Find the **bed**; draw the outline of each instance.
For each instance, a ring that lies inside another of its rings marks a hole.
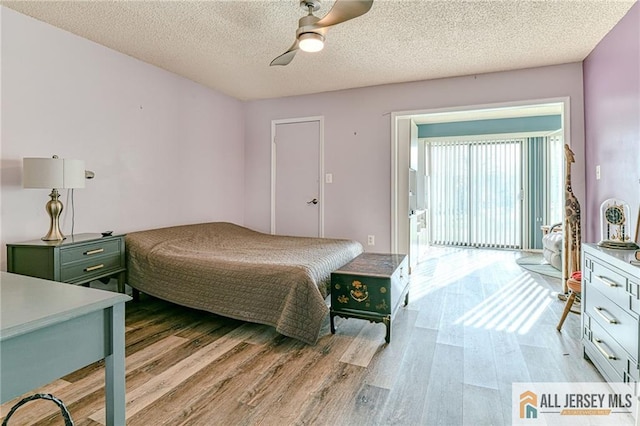
[[[314,345],[329,311],[324,299],[329,294],[330,274],[363,252],[363,246],[357,241],[341,239],[292,237],[264,234],[226,221],[154,229],[130,233],[126,236],[127,282],[133,289],[177,304],[240,320],[273,326],[279,333]]]

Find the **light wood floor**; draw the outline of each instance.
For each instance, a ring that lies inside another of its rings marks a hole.
[[[555,328],[564,305],[556,297],[561,281],[523,270],[515,262],[516,252],[502,251],[434,248],[411,278],[410,304],[395,317],[390,345],[384,344],[385,326],[354,319],[336,319],[337,333],[331,336],[327,322],[315,347],[276,334],[271,328],[228,319],[174,305],[144,296],[139,303],[128,302],[126,316],[127,425],[275,425],[304,424],[348,425],[511,425],[511,383],[521,382],[603,381],[593,366],[582,358],[579,315],[568,316],[561,334]],[[99,362],[42,388],[64,401],[77,425],[98,425],[103,413],[103,367]],[[9,424],[63,424],[52,402],[36,401],[20,408]],[[12,405],[11,401],[2,407],[4,416]]]

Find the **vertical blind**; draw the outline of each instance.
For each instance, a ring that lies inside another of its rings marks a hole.
[[[564,159],[562,138],[558,136],[549,137],[534,137],[526,138],[523,150],[523,186],[524,190],[523,205],[523,224],[524,230],[523,245],[525,249],[542,249],[541,225],[550,225],[561,222],[563,217],[563,163]]]
[[[546,161],[547,165],[545,177],[545,187],[547,190],[545,193],[545,203],[547,216],[546,221],[548,225],[561,222],[564,216],[564,144],[562,136],[552,136],[546,138]]]
[[[433,244],[518,249],[522,247],[522,208],[521,204],[522,172],[522,149],[523,139],[504,140],[460,141],[432,141],[427,144],[429,159],[431,222],[431,235]]]

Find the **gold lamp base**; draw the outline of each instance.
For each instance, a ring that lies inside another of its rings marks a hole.
[[[48,233],[41,239],[44,241],[60,241],[66,238],[61,232],[59,224],[59,218],[63,209],[63,205],[59,200],[59,192],[55,187],[49,195],[52,198],[47,203],[45,208],[50,217],[50,225]]]

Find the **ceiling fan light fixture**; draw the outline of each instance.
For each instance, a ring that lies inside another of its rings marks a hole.
[[[307,15],[300,18],[298,22],[298,28],[296,31],[296,38],[293,44],[288,50],[271,61],[270,66],[283,66],[287,65],[292,61],[298,50],[302,50],[308,52],[317,52],[323,49],[324,45],[325,35],[329,28],[341,23],[358,17],[368,12],[371,8],[374,0],[336,0],[328,13],[322,19],[312,14],[320,8],[320,0],[300,0],[300,6],[309,11]]]
[[[301,33],[298,39],[300,49],[306,52],[317,52],[322,50],[324,46],[324,37],[320,34],[312,32]]]

